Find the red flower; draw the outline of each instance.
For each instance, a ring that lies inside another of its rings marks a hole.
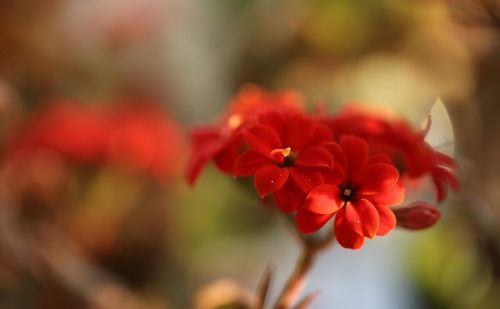
[[[212,160],[221,171],[229,174],[233,172],[234,164],[236,159],[241,152],[243,141],[241,134],[241,129],[255,123],[259,114],[265,112],[272,110],[289,110],[302,111],[302,97],[295,92],[287,90],[275,93],[266,91],[254,85],[245,85],[233,99],[228,108],[228,112],[223,117],[221,121],[216,125],[204,126],[196,128],[191,132],[191,139],[192,151],[187,166],[187,181],[192,186],[207,163]]]
[[[361,138],[353,136],[345,136],[340,139],[340,144],[330,142],[329,146],[335,160],[335,167],[329,178],[325,180],[325,184],[319,185],[310,191],[303,208],[298,211],[296,218],[299,229],[304,233],[312,233],[320,228],[336,214],[334,228],[337,240],[343,247],[357,249],[361,247],[365,237],[373,238],[377,235],[385,235],[395,227],[396,221],[394,213],[387,207],[401,203],[404,197],[403,187],[397,185],[399,172],[386,155],[375,155],[369,156],[368,144]]]
[[[146,173],[155,177],[171,176],[177,172],[178,166],[176,162],[181,154],[181,138],[179,126],[171,119],[157,106],[152,102],[141,100],[127,100],[107,109],[86,108],[69,101],[55,102],[46,108],[35,114],[22,128],[19,132],[10,137],[5,157],[6,161],[22,158],[30,159],[35,153],[42,151],[48,151],[56,153],[66,160],[76,165],[86,165],[117,164],[127,169]]]
[[[177,163],[181,155],[182,146],[180,129],[177,123],[172,119],[155,103],[145,100],[128,100],[119,103],[112,110],[108,111],[108,120],[110,128],[107,146],[107,160],[111,163],[139,172],[147,173],[160,179],[177,174],[181,171]]]
[[[108,124],[102,115],[90,110],[85,109],[71,101],[56,101],[32,116],[22,127],[19,132],[10,137],[7,149],[7,157],[25,155],[44,149],[52,150],[58,153],[66,159],[74,163],[85,164],[95,163],[103,160],[107,154],[105,149],[108,137]]]
[[[401,173],[401,178],[405,176],[414,179],[418,179],[429,173],[436,188],[438,202],[444,200],[447,194],[447,184],[457,191],[460,184],[452,171],[457,165],[452,158],[434,149],[424,141],[425,135],[428,130],[416,131],[405,121],[396,117],[388,118],[357,106],[348,106],[336,116],[327,118],[326,121],[338,139],[342,135],[351,134],[365,139],[374,153],[384,153],[390,155]]]
[[[322,144],[331,141],[331,134],[327,128],[305,115],[293,112],[269,112],[260,115],[257,123],[243,130],[242,136],[249,149],[239,156],[235,165],[234,172],[235,176],[254,176],[254,184],[256,189],[261,197],[274,193],[274,198],[278,207],[287,212],[296,210],[303,201],[306,194],[314,187],[322,183],[323,179],[322,173],[332,169],[334,163],[332,154]]]

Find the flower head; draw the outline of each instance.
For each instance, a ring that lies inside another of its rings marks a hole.
[[[419,179],[423,176],[429,174],[435,187],[437,200],[441,202],[446,198],[448,185],[457,190],[460,184],[453,172],[456,165],[454,159],[432,148],[424,139],[430,125],[422,131],[415,130],[404,120],[396,117],[388,118],[374,112],[370,112],[358,106],[347,106],[337,115],[325,119],[337,138],[343,135],[350,134],[365,139],[374,153],[383,153],[389,155],[397,166],[402,178]]]
[[[298,228],[304,233],[312,233],[319,229],[335,215],[334,229],[337,240],[344,247],[356,249],[361,248],[365,237],[373,238],[377,235],[385,235],[395,227],[396,219],[389,206],[400,204],[404,197],[404,189],[398,185],[399,172],[391,162],[390,158],[384,155],[370,155],[368,145],[363,139],[353,136],[342,136],[339,143],[329,143],[329,148],[335,160],[335,167],[324,183],[311,190],[307,196],[304,207],[299,210],[296,217]]]
[[[194,184],[202,170],[209,161],[213,160],[218,169],[223,172],[231,174],[233,172],[234,164],[241,151],[243,144],[243,139],[241,134],[241,130],[246,127],[250,126],[257,121],[258,115],[272,110],[277,111],[285,110],[288,111],[302,111],[302,97],[295,92],[287,90],[274,93],[260,88],[254,85],[245,85],[232,100],[229,105],[227,113],[223,116],[220,122],[214,125],[197,127],[191,133],[191,139],[192,149],[187,168],[187,180],[190,185]]]
[[[294,112],[268,112],[260,115],[256,123],[241,132],[248,149],[238,157],[234,170],[235,176],[254,176],[254,185],[261,198],[273,192],[278,207],[288,212],[298,209],[306,194],[314,187],[323,183],[323,173],[332,169],[334,164],[333,155],[323,144],[331,141],[331,134],[327,128],[308,116]]]

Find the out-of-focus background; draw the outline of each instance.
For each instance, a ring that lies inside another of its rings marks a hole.
[[[322,255],[309,278],[308,291],[321,291],[311,308],[500,308],[500,3],[495,0],[376,0],[349,1],[345,0],[278,0],[218,1],[184,0],[49,0],[45,1],[1,0],[0,5],[0,203],[0,308],[218,308],[216,303],[233,302],[232,308],[249,301],[267,264],[277,271],[271,292],[275,296],[299,253],[286,221],[274,209],[261,205],[255,196],[210,166],[194,188],[188,188],[182,176],[188,148],[186,137],[189,126],[214,121],[241,86],[252,82],[274,90],[291,88],[302,92],[309,103],[326,102],[332,112],[349,101],[394,109],[418,127],[438,97],[444,102],[451,121],[435,121],[430,135],[438,136],[434,146],[454,149],[463,188],[440,206],[444,216],[437,226],[420,233],[401,231],[368,242],[360,252],[336,248]]]

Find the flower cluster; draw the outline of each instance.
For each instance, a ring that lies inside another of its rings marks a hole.
[[[302,106],[300,97],[289,91],[274,93],[252,86],[245,86],[231,103],[227,113],[217,125],[195,129],[191,137],[192,151],[188,167],[188,183],[193,184],[206,163],[212,160],[222,172],[238,177],[252,176],[255,188],[261,198],[271,195],[277,207],[284,212],[293,214],[299,230],[304,233],[314,233],[332,219],[337,240],[343,247],[357,249],[361,247],[366,237],[371,238],[389,233],[397,225],[412,229],[421,229],[434,224],[439,218],[439,211],[430,203],[414,203],[407,207],[393,207],[401,204],[405,197],[405,181],[414,180],[430,175],[436,189],[438,202],[446,197],[447,185],[457,190],[459,183],[452,171],[456,164],[452,158],[435,150],[424,141],[426,131],[417,131],[402,119],[387,119],[380,115],[355,107],[348,107],[334,115],[320,115],[308,114]]]

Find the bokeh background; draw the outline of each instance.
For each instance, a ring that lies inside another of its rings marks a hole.
[[[276,270],[271,293],[277,294],[299,252],[285,219],[231,179],[209,167],[194,188],[188,188],[182,176],[188,151],[188,127],[214,121],[241,86],[252,82],[272,90],[295,89],[311,104],[322,102],[333,112],[349,101],[392,109],[419,127],[438,97],[444,102],[450,121],[435,121],[431,132],[437,139],[434,145],[455,154],[463,187],[442,205],[443,217],[437,226],[420,233],[397,231],[367,243],[361,251],[331,249],[320,258],[309,279],[308,291],[321,291],[311,308],[500,308],[500,26],[500,3],[495,0],[359,0],[248,0],[244,1],[160,0],[0,0],[0,230],[0,308],[216,308],[232,301],[230,308],[240,308],[250,300],[267,265]]]

